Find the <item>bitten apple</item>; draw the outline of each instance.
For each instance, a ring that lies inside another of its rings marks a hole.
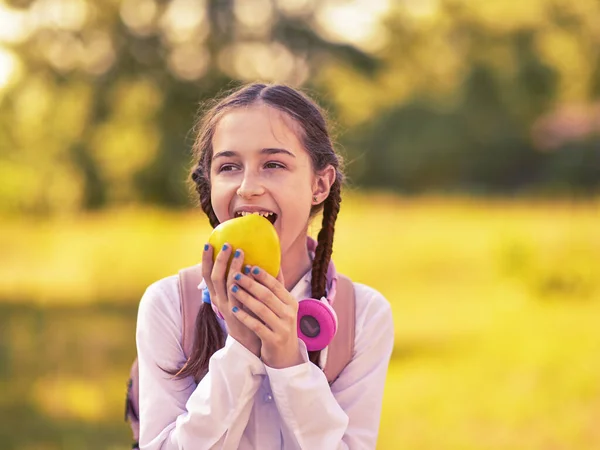
[[[259,266],[274,277],[279,273],[281,261],[281,252],[279,239],[276,230],[268,219],[258,214],[248,214],[248,215],[228,220],[217,226],[210,235],[208,242],[213,248],[213,262],[226,242],[234,249],[241,249],[244,253],[244,265]],[[230,261],[228,265],[229,270]]]

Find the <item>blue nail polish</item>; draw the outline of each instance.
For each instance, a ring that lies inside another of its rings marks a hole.
[[[222,248],[223,251],[227,250],[228,247],[227,244],[224,244]]]
[[[258,275],[260,271],[258,267],[255,267],[252,272],[254,275]]]
[[[237,285],[233,285],[232,290],[233,293],[236,293],[238,290],[239,289]]]
[[[249,274],[251,269],[250,270],[250,266],[245,266],[243,272],[244,270],[244,274],[248,275]]]
[[[232,309],[233,312],[235,313],[240,309],[236,306],[234,306]]]
[[[234,258],[238,258],[239,257],[241,253],[240,250],[236,250],[234,254]]]
[[[205,244],[204,247],[204,251],[207,251],[209,249],[209,245],[207,244]]]
[[[241,278],[241,274],[237,273],[239,274],[237,274],[234,276],[234,280],[239,281]]]

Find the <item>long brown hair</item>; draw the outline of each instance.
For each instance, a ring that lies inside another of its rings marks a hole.
[[[331,164],[336,170],[336,178],[325,201],[311,208],[310,218],[323,211],[322,226],[317,238],[318,243],[312,266],[312,298],[320,298],[325,296],[326,284],[326,274],[332,252],[335,224],[340,207],[341,197],[341,186],[344,180],[341,157],[335,152],[328,130],[324,113],[318,105],[305,94],[293,88],[283,85],[269,85],[257,83],[243,86],[212,105],[203,115],[197,126],[197,135],[193,147],[193,167],[191,173],[191,179],[198,195],[201,208],[207,216],[212,227],[216,227],[219,223],[211,203],[210,167],[213,153],[212,141],[216,126],[223,115],[235,108],[244,107],[261,102],[288,114],[300,127],[300,139],[312,162],[313,169],[316,173]],[[207,372],[210,357],[218,350],[224,346],[224,334],[210,305],[202,303],[196,322],[196,336],[191,354],[187,362],[175,375],[182,378],[192,375],[198,380]],[[320,352],[310,352],[310,360],[317,365]]]

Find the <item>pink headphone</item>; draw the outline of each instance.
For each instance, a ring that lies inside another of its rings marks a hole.
[[[306,345],[308,351],[314,351],[321,350],[328,346],[337,332],[338,323],[337,316],[332,306],[335,299],[337,288],[337,273],[334,264],[330,260],[326,276],[326,296],[320,299],[308,298],[299,301],[298,318],[298,336]],[[313,255],[317,244],[312,238],[308,238],[308,249]]]
[[[334,264],[330,260],[326,276],[326,296],[320,299],[308,298],[299,301],[299,306],[297,318],[297,330],[298,336],[305,344],[308,351],[314,351],[321,350],[328,346],[333,339],[337,331],[338,325],[337,316],[332,306],[335,299],[337,288],[337,273]],[[209,303],[217,316],[221,319],[224,319],[214,304],[211,304],[209,290],[207,289],[204,280],[198,287],[202,292],[202,298],[204,303]],[[308,249],[313,258],[317,243],[312,238],[308,237]]]

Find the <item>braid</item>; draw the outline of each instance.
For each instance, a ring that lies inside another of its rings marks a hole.
[[[205,174],[203,167],[203,163],[202,159],[192,173],[191,177],[195,185],[196,191],[199,195],[200,203],[202,209],[209,219],[210,224],[214,229],[220,223],[212,207],[210,189],[210,182]]]
[[[336,179],[331,188],[330,193],[324,203],[322,226],[317,239],[317,247],[315,251],[315,256],[313,261],[311,286],[313,298],[320,298],[326,295],[326,276],[332,253],[335,224],[340,207],[341,200],[340,187],[340,183]]]
[[[208,371],[210,357],[218,350],[224,346],[225,338],[217,318],[210,305],[202,303],[195,324],[195,339],[191,354],[188,359],[180,370],[168,371],[177,378],[182,379],[192,375],[197,383]],[[212,207],[211,200],[210,183],[206,161],[206,152],[204,152],[191,174],[191,178],[195,185],[195,189],[198,194],[202,209],[207,216],[212,227],[219,225],[219,221]]]
[[[341,200],[340,183],[337,178],[331,188],[330,193],[324,203],[323,212],[322,227],[318,235],[316,249],[312,267],[311,296],[318,299],[326,295],[326,278],[332,252],[335,227],[335,223],[339,212]],[[309,360],[314,364],[318,366],[320,351],[309,352]]]
[[[210,225],[214,228],[219,225],[219,221],[213,209],[211,201],[210,193],[210,189],[206,181],[203,183],[199,183],[197,188],[200,196],[202,209],[209,219]]]

